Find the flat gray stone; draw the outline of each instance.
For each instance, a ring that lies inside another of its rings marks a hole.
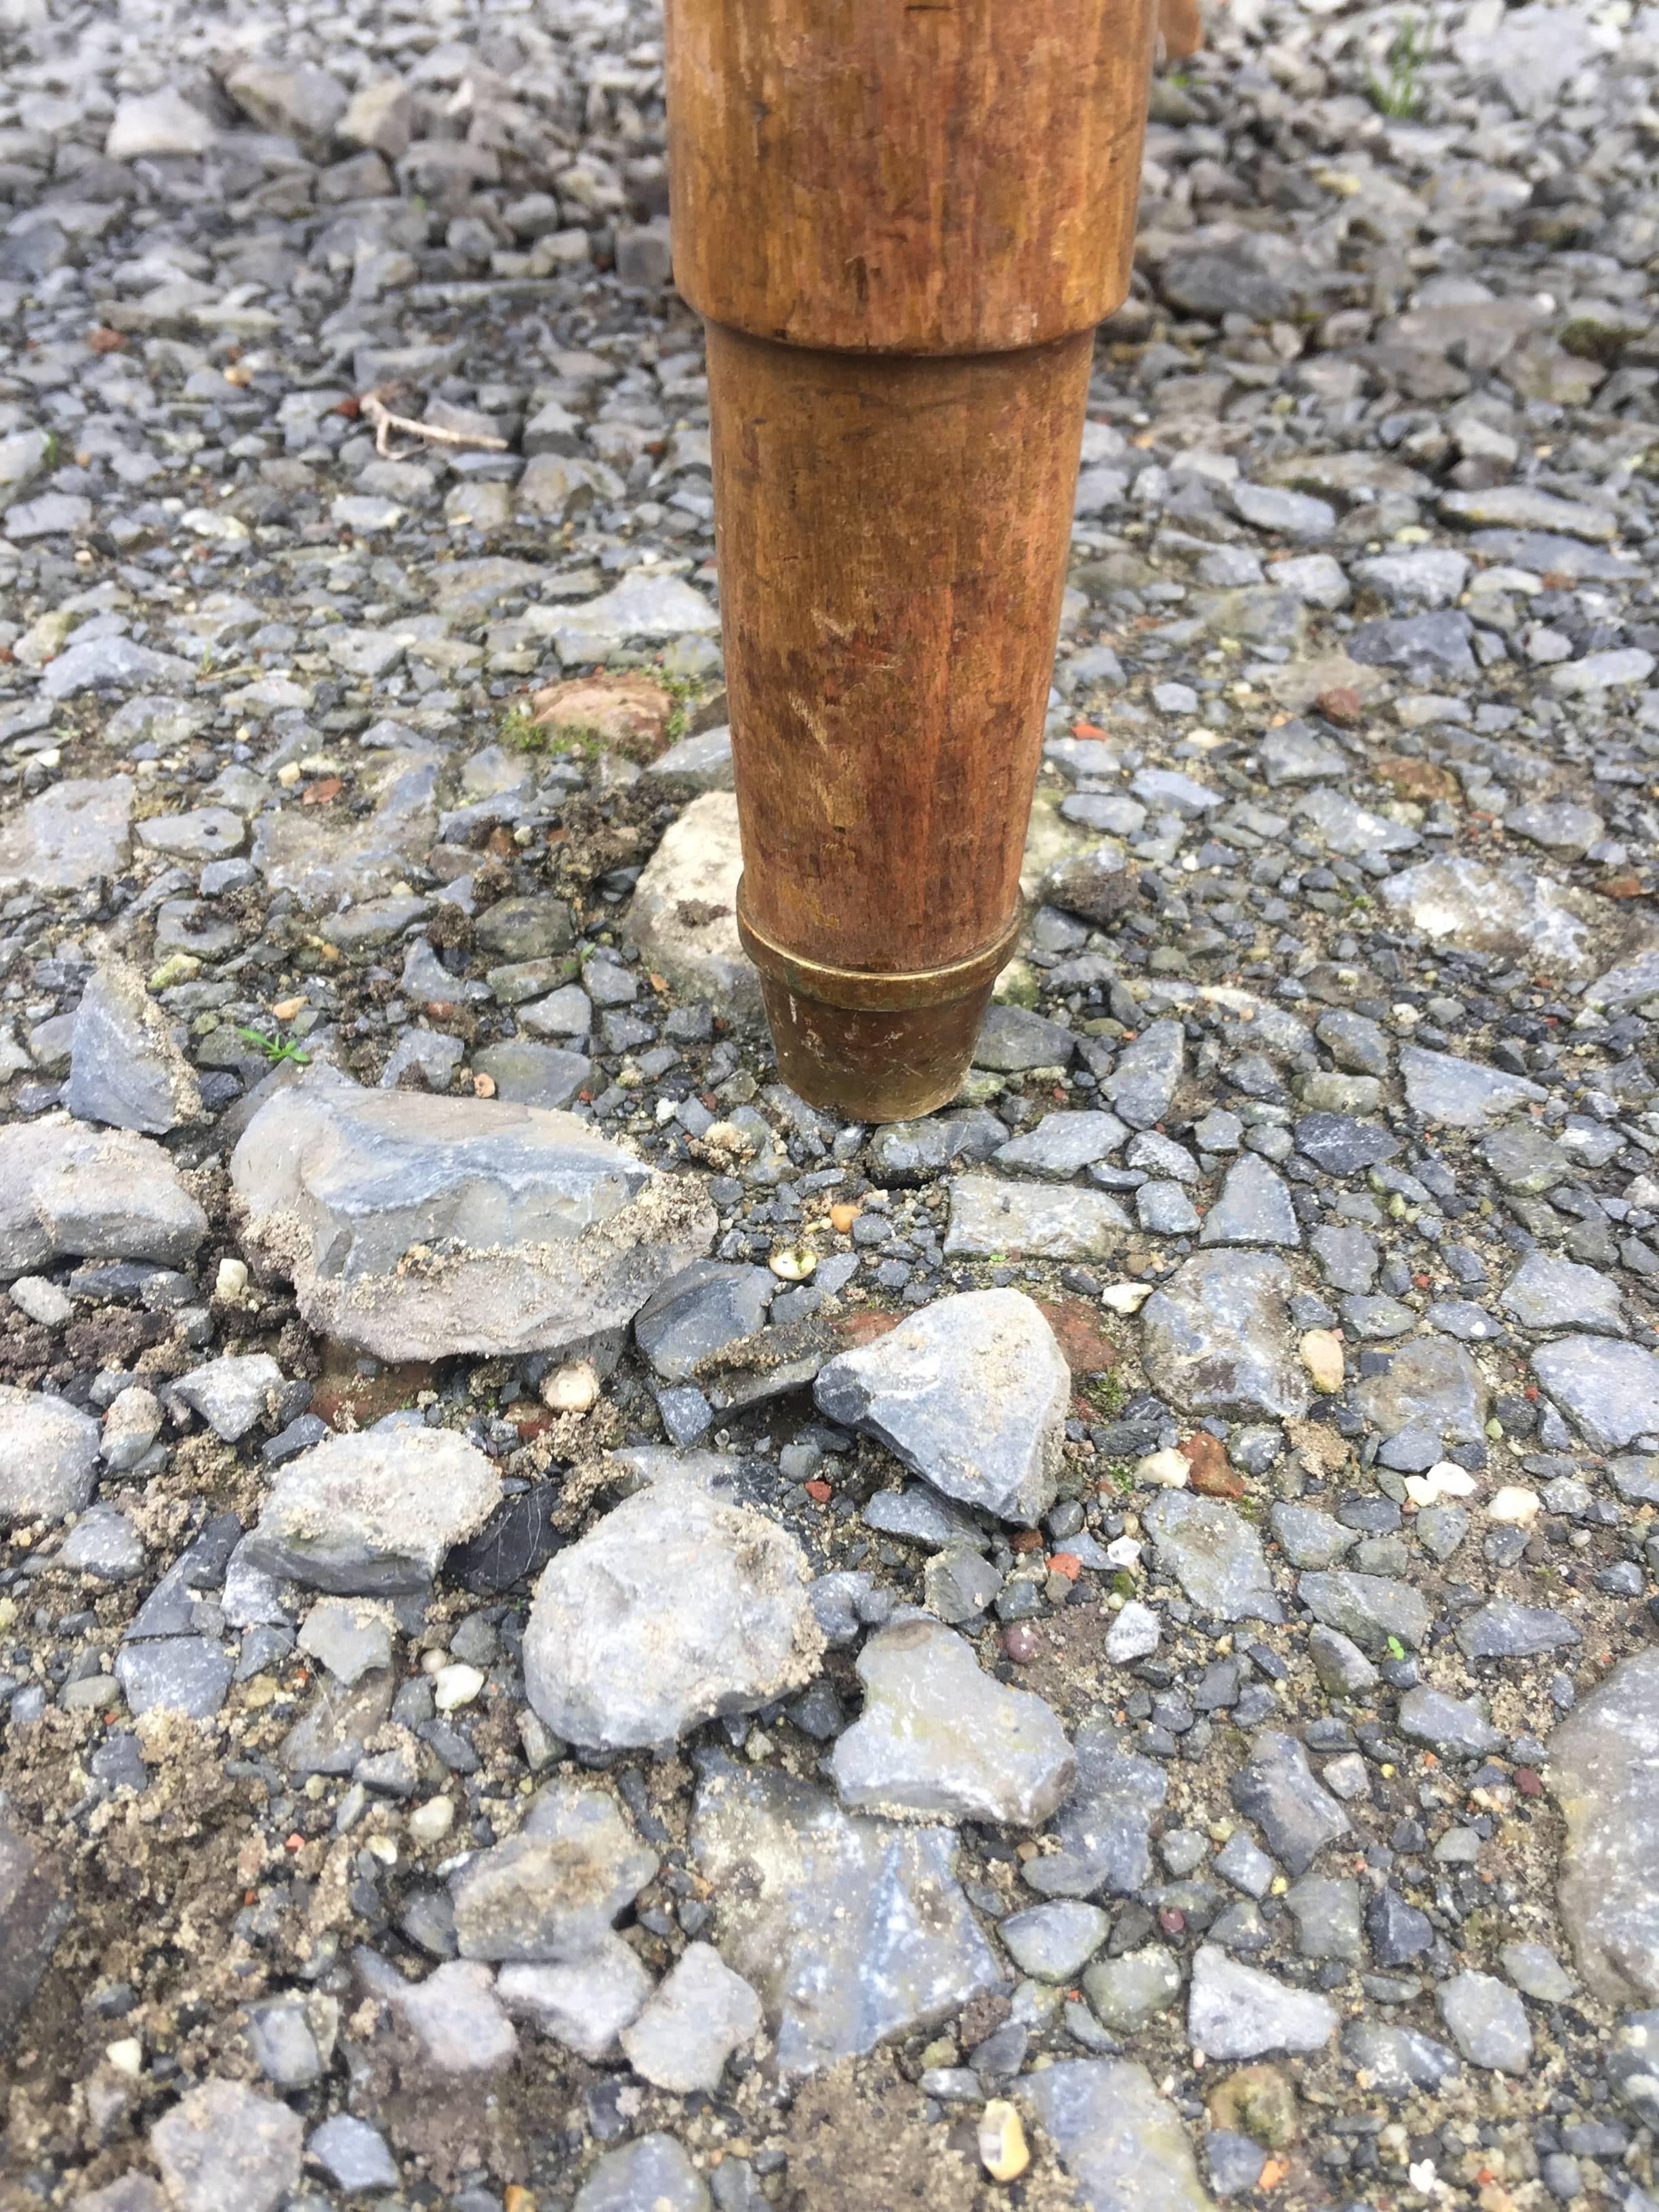
[[[0,1279],[36,1271],[61,1256],[144,1259],[173,1267],[186,1264],[208,1230],[207,1217],[198,1201],[185,1190],[169,1156],[150,1139],[122,1131],[93,1129],[54,1117],[0,1127]]]
[[[1366,1421],[1385,1438],[1382,1456],[1384,1466],[1421,1471],[1445,1456],[1444,1447],[1483,1440],[1491,1389],[1469,1353],[1454,1340],[1437,1335],[1409,1339],[1390,1354],[1387,1372],[1362,1377],[1354,1393]]]
[[[665,1480],[635,1493],[547,1564],[537,1587],[524,1638],[526,1693],[537,1715],[557,1736],[593,1749],[671,1743],[707,1719],[751,1711],[805,1686],[817,1672],[825,1644],[808,1597],[806,1560],[793,1537],[748,1506],[721,1501],[688,1480]]]
[[[1060,1260],[1102,1258],[1122,1248],[1133,1230],[1130,1218],[1118,1202],[1099,1192],[1073,1188],[1048,1188],[1037,1183],[1005,1182],[988,1175],[964,1175],[953,1179],[945,1251],[947,1256],[1027,1256]]]
[[[907,1466],[949,1497],[1027,1526],[1033,1525],[1053,1502],[1071,1386],[1070,1370],[1042,1313],[1023,1292],[1005,1289],[962,1293],[939,1300],[870,1345],[826,1363],[815,1381],[815,1402],[830,1419],[877,1437]]]
[[[369,1672],[389,1668],[392,1656],[392,1629],[383,1611],[371,1604],[328,1599],[311,1607],[297,1638],[299,1649],[320,1660],[332,1678],[349,1687]]]
[[[686,2153],[671,2135],[655,2131],[600,2156],[574,2200],[574,2212],[711,2212],[712,2200],[707,2187]]]
[[[1580,1334],[1559,1338],[1534,1349],[1531,1364],[1539,1382],[1596,1450],[1622,1451],[1638,1437],[1659,1433],[1659,1355],[1635,1345]]]
[[[994,1003],[987,1010],[974,1050],[974,1065],[1001,1073],[1021,1073],[1036,1067],[1066,1066],[1076,1048],[1077,1039],[1070,1030],[1020,1006]]]
[[[1098,1961],[1083,1975],[1084,1989],[1098,2018],[1108,2029],[1121,2034],[1136,2034],[1176,2001],[1182,1985],[1182,1968],[1175,1954],[1161,1945],[1152,1944]]]
[[[634,1319],[635,1338],[656,1372],[668,1382],[684,1381],[693,1375],[701,1361],[760,1330],[778,1282],[768,1268],[718,1261],[697,1261],[653,1293]]]
[[[760,977],[740,943],[736,921],[736,887],[742,868],[736,799],[729,791],[710,791],[693,800],[669,827],[637,881],[629,908],[628,935],[648,968],[665,975],[682,996],[709,1001],[742,1025],[757,1023],[761,1011]]]
[[[222,1356],[179,1376],[171,1387],[176,1395],[226,1442],[235,1443],[269,1415],[273,1394],[280,1394],[285,1387],[281,1367],[268,1353]]]
[[[1456,1056],[1413,1047],[1401,1048],[1398,1062],[1408,1105],[1431,1126],[1475,1131],[1528,1103],[1540,1102],[1547,1094],[1528,1079]]]
[[[1390,876],[1380,886],[1381,901],[1391,914],[1437,944],[1530,961],[1542,972],[1572,976],[1588,972],[1591,958],[1593,917],[1580,893],[1563,887],[1531,862],[1518,860],[1493,865],[1465,854],[1430,859]]]
[[[246,1207],[250,1240],[293,1279],[301,1308],[310,1325],[380,1359],[559,1350],[629,1321],[656,1289],[708,1249],[716,1220],[697,1179],[665,1177],[568,1115],[506,1103],[360,1090],[321,1068],[270,1097],[253,1117],[231,1158],[232,1182]]]
[[[1453,2051],[1419,2031],[1371,2020],[1352,2021],[1344,2027],[1341,2041],[1344,2056],[1365,2078],[1370,2090],[1395,2103],[1419,2090],[1435,2093],[1460,2072],[1459,2062]]]
[[[307,2145],[307,2156],[317,2161],[337,2188],[349,2194],[373,2188],[395,2189],[398,2183],[398,2169],[382,2134],[367,2122],[349,2113],[337,2113],[313,2131]]]
[[[1501,1596],[1463,1618],[1456,1631],[1456,1643],[1468,1658],[1482,1659],[1535,1656],[1552,1650],[1575,1645],[1582,1641],[1581,1631],[1570,1620],[1551,1608],[1523,1606]]]
[[[1187,2028],[1193,2045],[1212,2061],[1248,2060],[1276,2051],[1300,2053],[1323,2050],[1340,2023],[1334,2006],[1316,1993],[1287,1985],[1265,1972],[1242,1963],[1213,1944],[1201,1944],[1193,1957]]]
[[[234,1670],[229,1655],[219,1643],[206,1636],[180,1635],[125,1640],[116,1656],[113,1671],[131,1711],[136,1716],[156,1710],[173,1711],[196,1719],[210,1717],[221,1710],[228,1692]]]
[[[1234,1776],[1231,1790],[1237,1810],[1260,1826],[1274,1856],[1294,1875],[1304,1875],[1322,1850],[1351,1831],[1351,1824],[1340,1803],[1325,1789],[1313,1771],[1303,1746],[1292,1736],[1280,1730],[1262,1729],[1252,1739],[1250,1760]]]
[[[1079,1900],[1062,1899],[1008,1915],[998,1923],[997,1935],[1022,1972],[1050,1983],[1071,1982],[1104,1942],[1110,1928],[1109,1917],[1100,1907]]]
[[[1162,1121],[1170,1109],[1184,1066],[1184,1030],[1179,1020],[1154,1021],[1120,1051],[1115,1066],[1100,1087],[1122,1120],[1136,1129],[1147,1129]]]
[[[1496,1977],[1467,1970],[1440,1984],[1435,1992],[1437,2005],[1456,2047],[1466,2060],[1483,2068],[1514,2074],[1526,2073],[1531,2059],[1534,2040],[1524,2006],[1515,1989]]]
[[[1301,1231],[1285,1182],[1267,1162],[1253,1153],[1244,1153],[1230,1168],[1218,1199],[1204,1218],[1199,1243],[1202,1245],[1266,1245],[1297,1248],[1301,1243]]]
[[[1489,1720],[1484,1702],[1477,1695],[1461,1701],[1421,1684],[1407,1692],[1401,1701],[1397,1723],[1402,1734],[1410,1740],[1426,1744],[1443,1756],[1458,1759],[1475,1759],[1501,1749],[1505,1739]]]
[[[77,1117],[157,1135],[200,1118],[203,1111],[198,1078],[174,1042],[166,1017],[149,995],[138,972],[125,963],[107,962],[90,978],[76,1012],[66,1103]]]
[[[1281,1617],[1258,1533],[1228,1502],[1177,1489],[1160,1491],[1142,1510],[1142,1524],[1152,1543],[1158,1571],[1176,1579],[1190,1601],[1204,1612],[1223,1620],[1255,1619],[1273,1621]]]
[[[59,1522],[67,1514],[82,1512],[92,1497],[101,1438],[99,1423],[61,1398],[0,1384],[0,1528],[40,1521]]]
[[[1117,1150],[1129,1136],[1128,1127],[1115,1115],[1098,1110],[1068,1110],[1045,1115],[1036,1128],[1002,1145],[991,1155],[998,1167],[1010,1172],[1061,1182]]]
[[[877,1130],[871,1140],[870,1153],[877,1179],[884,1185],[905,1185],[926,1182],[952,1166],[983,1162],[1007,1141],[1007,1125],[987,1108],[970,1108],[941,1112],[916,1121],[890,1123]]]
[[[1151,1823],[1165,1800],[1168,1783],[1159,1764],[1129,1750],[1112,1722],[1098,1720],[1085,1722],[1076,1732],[1073,1747],[1078,1772],[1070,1794],[1052,1823],[1060,1850],[1042,1854],[1024,1863],[1022,1875],[1028,1887],[1048,1897],[1089,1898],[1103,1893],[1129,1897],[1144,1887],[1152,1875]]]
[[[1612,1336],[1624,1336],[1627,1332],[1620,1290],[1613,1279],[1591,1267],[1535,1251],[1530,1252],[1499,1293],[1499,1304],[1523,1327],[1532,1329],[1570,1328]]]
[[[1154,1292],[1141,1310],[1143,1359],[1152,1388],[1188,1414],[1282,1419],[1304,1413],[1311,1400],[1311,1384],[1297,1353],[1287,1304],[1297,1285],[1282,1261],[1269,1254],[1228,1251],[1196,1255],[1187,1261]]]
[[[1339,1570],[1328,1572],[1304,1573],[1298,1579],[1297,1595],[1319,1622],[1347,1637],[1371,1658],[1386,1656],[1391,1637],[1412,1650],[1423,1648],[1432,1619],[1428,1601],[1413,1585],[1389,1577]]]
[[[712,1944],[695,1942],[690,1944],[633,2022],[620,2033],[622,2048],[634,2070],[653,2086],[675,2095],[717,2092],[728,2058],[757,2035],[763,2025],[763,2002],[749,1983],[726,1967]]]
[[[1611,542],[1619,536],[1619,520],[1616,509],[1570,501],[1528,485],[1507,484],[1477,491],[1450,491],[1441,495],[1437,508],[1443,520],[1464,527],[1486,527],[1545,532],[1598,542]]]
[[[149,2141],[172,2207],[178,2212],[270,2212],[300,2184],[303,2122],[287,2105],[231,2080],[210,2078],[186,2094],[150,2127]]]
[[[1550,1741],[1548,1778],[1567,1826],[1558,1891],[1560,1910],[1582,1975],[1595,1996],[1619,2008],[1659,2002],[1659,1652],[1650,1650],[1622,1660],[1554,1732]]]
[[[1077,1774],[1071,1747],[1053,1709],[1034,1693],[1003,1686],[982,1672],[970,1646],[947,1626],[917,1617],[890,1627],[866,1643],[856,1664],[866,1693],[861,1717],[836,1741],[830,1766],[842,1802],[849,1810],[1030,1826],[1041,1826],[1060,1805]]]
[[[100,780],[64,779],[14,810],[0,826],[0,892],[81,890],[98,878],[118,875],[125,863],[129,848],[129,821],[136,788],[131,777],[117,776]]]
[[[1068,2059],[1021,2077],[1020,2096],[1053,2143],[1086,2212],[1213,2212],[1212,2201],[1200,2183],[1188,2134],[1174,2105],[1158,2092],[1146,2067],[1131,2061]]]
[[[594,1064],[583,1054],[517,1038],[493,1045],[474,1054],[471,1063],[476,1072],[489,1076],[495,1085],[495,1096],[503,1102],[550,1111],[568,1107],[581,1091],[591,1087]]]
[[[346,896],[356,902],[393,893],[411,866],[422,864],[437,833],[438,755],[423,750],[397,747],[373,756],[357,777],[357,795],[369,801],[368,811],[359,816],[337,806],[323,811],[295,804],[261,814],[256,825],[252,860],[272,890],[291,890],[306,907],[330,907]]]
[[[514,2017],[532,2021],[541,2033],[592,2063],[616,2057],[620,2053],[619,2035],[639,2014],[653,1987],[651,1976],[629,1945],[613,1934],[607,1934],[567,1963],[507,1964],[497,1978],[498,1998]]]
[[[390,1595],[427,1589],[449,1549],[481,1528],[501,1499],[500,1479],[489,1458],[453,1431],[400,1427],[335,1437],[279,1467],[256,1528],[245,1540],[238,1557],[269,1575],[337,1595]]]
[[[600,1788],[556,1780],[538,1793],[521,1830],[469,1860],[452,1878],[456,1939],[462,1956],[488,1960],[572,1965],[608,1942],[614,1922],[658,1872],[658,1856],[644,1846],[615,1798]]]
[[[781,2075],[813,2073],[896,2037],[939,2024],[979,1992],[998,1985],[999,1968],[953,1876],[957,1838],[949,1827],[910,1827],[842,1811],[825,1792],[772,1768],[745,1769],[715,1753],[706,1759],[692,1814],[691,1842],[696,1869],[711,1883],[721,1955],[762,1995]]]

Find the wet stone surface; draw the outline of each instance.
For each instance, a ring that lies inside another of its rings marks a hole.
[[[1518,2212],[1659,2202],[1654,1641],[1659,1590],[1659,969],[1655,40],[1650,9],[1461,5],[1407,43],[1397,9],[1233,5],[1152,95],[1131,293],[1096,345],[1067,583],[1023,880],[1030,909],[957,1100],[910,1124],[847,1127],[781,1085],[734,915],[741,854],[720,634],[704,332],[671,288],[660,12],[651,5],[198,11],[21,0],[0,20],[0,2041],[7,2212],[543,2212],[1201,2211],[1208,2204]],[[375,440],[371,392],[428,432]]]

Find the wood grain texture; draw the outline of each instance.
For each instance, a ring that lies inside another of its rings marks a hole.
[[[1091,327],[1122,302],[1130,271],[1152,38],[1152,0],[669,0],[666,43],[672,214],[676,281],[687,301],[709,319],[800,346],[920,354],[981,353],[1036,345]]]
[[[1058,627],[1093,333],[1024,352],[952,359],[867,359],[780,346],[710,325],[708,358],[723,628],[747,905],[760,931],[803,956],[856,970],[907,971],[969,957],[1000,936],[1018,910],[1019,872]]]

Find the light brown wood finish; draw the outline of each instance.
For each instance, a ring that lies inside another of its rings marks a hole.
[[[1152,0],[668,0],[670,149],[676,280],[706,319],[723,628],[745,872],[738,918],[761,974],[781,1072],[805,1097],[869,1119],[924,1111],[958,1089],[992,980],[1018,927],[1020,865],[1057,629],[1094,326],[1127,290],[1152,37]]]
[[[711,325],[708,352],[726,673],[749,909],[767,936],[853,969],[915,969],[963,958],[996,939],[1014,911],[1060,609],[1093,337],[1090,331],[1027,353],[884,361],[771,345]]]
[[[1091,327],[1122,302],[1130,271],[1150,61],[1151,0],[668,0],[669,146],[677,283],[690,303],[709,319],[797,345],[909,353],[969,353],[1032,346]]]

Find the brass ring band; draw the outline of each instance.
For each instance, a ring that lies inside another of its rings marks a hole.
[[[994,941],[969,956],[937,967],[902,972],[880,972],[836,967],[787,951],[759,931],[747,908],[744,880],[740,877],[736,893],[736,916],[742,945],[761,974],[799,996],[848,1011],[881,1013],[904,1012],[950,1003],[989,985],[1008,961],[1024,920],[1024,901]]]

